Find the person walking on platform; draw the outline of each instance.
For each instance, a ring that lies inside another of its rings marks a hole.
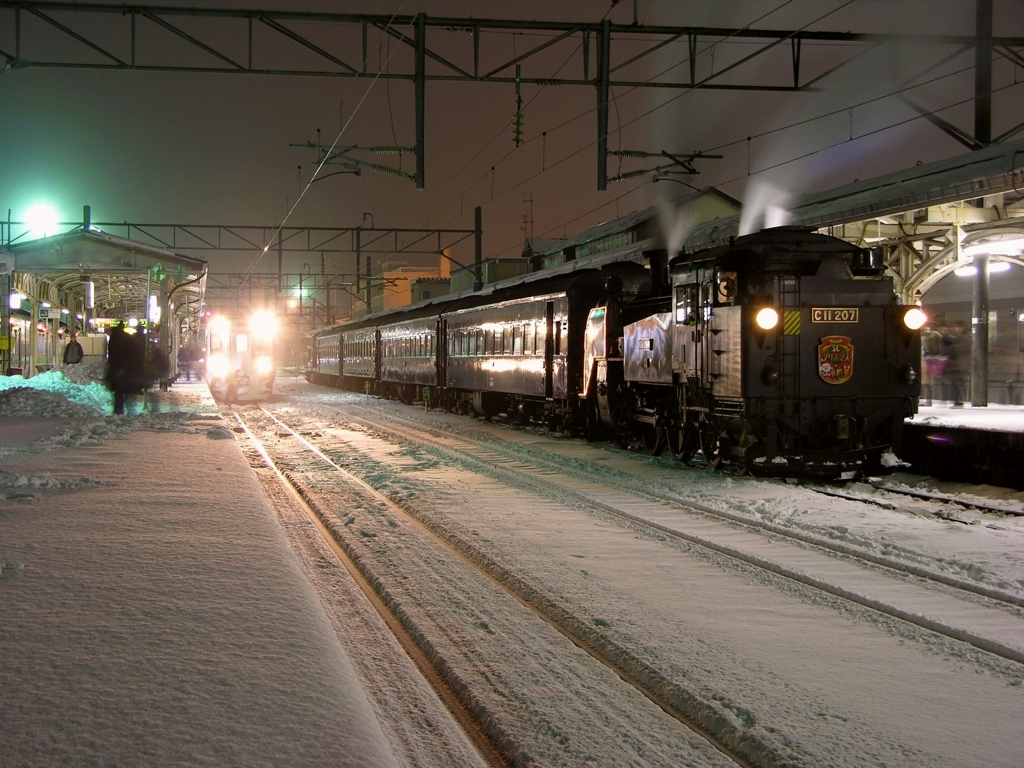
[[[947,360],[942,354],[942,335],[930,325],[927,325],[921,335],[923,360],[922,364],[922,388],[921,405],[927,407],[932,405],[934,397],[938,396],[935,390],[936,383],[942,378]]]
[[[107,385],[114,395],[114,414],[124,414],[127,395],[141,393],[144,387],[144,376],[143,365],[144,349],[140,339],[130,335],[126,332],[123,321],[119,323],[109,331],[106,379]]]
[[[84,356],[84,351],[82,345],[77,340],[77,333],[72,333],[71,338],[64,350],[63,361],[66,364],[80,364]]]
[[[948,361],[946,365],[943,378],[948,385],[952,407],[957,408],[963,407],[968,375],[970,370],[971,362],[970,338],[967,334],[966,324],[962,321],[957,321],[947,334],[943,336],[943,352]]]

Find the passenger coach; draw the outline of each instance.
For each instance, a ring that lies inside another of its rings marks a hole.
[[[755,473],[842,478],[880,470],[884,454],[900,443],[904,418],[916,412],[919,390],[920,328],[925,319],[918,308],[901,306],[883,266],[871,252],[837,239],[797,229],[782,228],[735,239],[720,247],[675,256],[653,249],[643,252],[644,264],[607,254],[495,284],[478,293],[462,294],[372,316],[323,331],[315,338],[311,377],[318,382],[492,418],[498,415],[623,444],[639,441],[655,456],[667,447],[684,462],[700,450],[709,466],[730,464]]]

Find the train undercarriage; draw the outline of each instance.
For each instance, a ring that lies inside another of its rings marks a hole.
[[[903,418],[902,406],[887,400],[879,402],[870,413],[844,413],[842,404],[819,404],[819,412],[801,423],[801,413],[788,413],[781,403],[713,400],[707,392],[695,386],[640,386],[604,381],[591,388],[588,398],[540,399],[497,393],[372,381],[368,379],[314,376],[313,381],[346,389],[486,420],[501,419],[517,424],[533,424],[568,437],[583,437],[591,442],[611,442],[623,447],[640,448],[654,457],[668,453],[684,464],[700,454],[706,466],[764,477],[805,477],[826,480],[841,480],[884,473],[883,456],[892,449],[893,423]]]

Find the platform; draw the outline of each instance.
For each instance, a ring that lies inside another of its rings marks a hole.
[[[911,463],[913,471],[947,480],[1024,490],[1024,407],[1001,404],[982,407],[953,408],[951,403],[937,403],[931,406],[921,407],[915,418],[907,421],[900,458]]]
[[[0,691],[0,762],[4,765],[393,765],[397,763],[320,602],[304,575],[240,448],[202,383],[179,383],[139,415],[65,419],[26,417],[0,418],[0,654]]]

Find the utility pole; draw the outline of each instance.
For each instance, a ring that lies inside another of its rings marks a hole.
[[[608,182],[607,169],[607,152],[610,58],[611,22],[606,18],[602,24],[597,47],[597,149],[598,153],[597,186],[599,191],[606,191]]]
[[[481,291],[483,286],[482,273],[482,208],[478,205],[475,209],[475,249],[474,272],[474,282],[473,291]]]

